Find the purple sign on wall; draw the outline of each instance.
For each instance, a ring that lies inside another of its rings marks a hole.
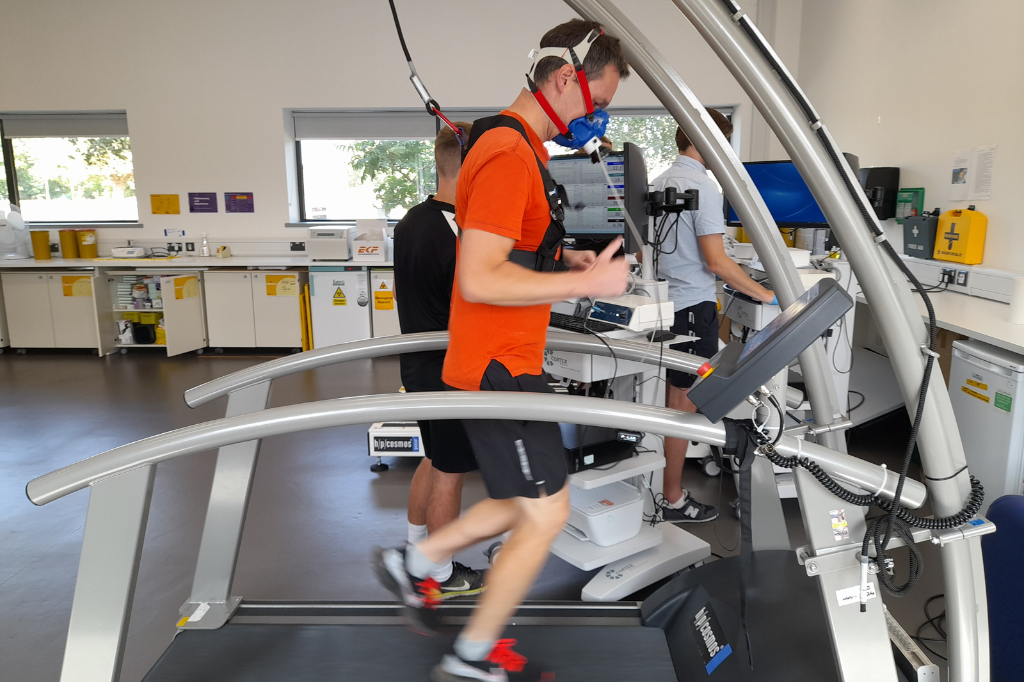
[[[190,193],[188,195],[190,213],[218,213],[218,208],[217,195],[215,192],[205,193]]]
[[[225,205],[227,213],[254,213],[254,197],[252,193],[225,193]]]

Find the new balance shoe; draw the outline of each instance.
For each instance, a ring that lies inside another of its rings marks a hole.
[[[718,511],[716,507],[704,504],[694,499],[692,495],[688,494],[674,504],[670,504],[664,501],[660,504],[664,520],[674,523],[701,523],[711,521],[718,517]]]
[[[497,641],[493,649],[484,661],[466,661],[454,653],[447,654],[432,672],[431,679],[435,682],[555,682],[555,674],[530,663],[526,657],[512,650],[517,641],[513,639],[503,639]]]
[[[453,561],[453,571],[449,579],[439,585],[442,601],[458,597],[477,595],[484,590],[484,571],[472,569],[456,561]]]
[[[374,564],[379,582],[399,600],[403,603],[405,613],[413,630],[421,634],[432,634],[437,628],[439,617],[436,609],[443,597],[440,584],[433,578],[421,579],[409,574],[406,568],[405,550],[376,548],[374,552]]]

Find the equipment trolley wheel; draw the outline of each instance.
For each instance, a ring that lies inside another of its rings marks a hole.
[[[721,475],[721,468],[715,461],[714,456],[708,455],[701,459],[700,465],[704,474],[711,477],[715,477]]]

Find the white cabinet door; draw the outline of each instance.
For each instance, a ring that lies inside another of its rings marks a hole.
[[[161,287],[167,343],[167,355],[172,356],[206,347],[204,328],[199,275],[193,274],[170,275],[161,277]]]
[[[373,338],[402,334],[398,315],[397,302],[394,292],[394,271],[390,269],[370,270],[370,286],[372,294],[372,300],[371,305]]]
[[[47,275],[35,273],[14,273],[4,272],[2,276],[4,300],[12,346],[16,348],[55,348],[55,342]]]
[[[95,308],[95,320],[98,356],[102,357],[116,351],[118,341],[116,320],[123,319],[121,313],[113,312],[114,302],[112,293],[114,289],[115,279],[105,273],[101,272],[92,278],[93,299]]]
[[[74,273],[68,274],[52,273],[46,275],[47,279],[52,317],[55,346],[59,348],[97,348],[98,344],[96,329],[96,310],[93,295],[93,276],[88,273]]]
[[[255,346],[263,347],[302,348],[302,335],[299,302],[302,288],[305,283],[305,273],[290,271],[285,272],[253,272],[252,277],[252,301],[255,320]]]
[[[248,272],[206,272],[204,279],[204,292],[206,303],[207,326],[210,346],[219,347],[255,347],[257,343],[253,304],[252,274]]]
[[[371,338],[371,327],[367,271],[353,268],[345,270],[310,272],[311,304],[314,349],[343,343]]]

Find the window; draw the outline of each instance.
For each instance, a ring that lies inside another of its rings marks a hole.
[[[0,212],[6,213],[9,212],[9,198],[6,180],[6,169],[2,155],[0,155]]]
[[[298,154],[301,164],[300,186],[303,210],[302,220],[348,220],[364,218],[400,219],[413,206],[423,201],[436,190],[436,175],[433,153],[433,139],[364,140],[324,139],[299,140]]]
[[[13,169],[8,169],[5,195],[19,205],[26,221],[36,223],[138,222],[138,216],[131,148],[125,114],[114,113],[55,114],[1,114],[8,162],[13,160]]]
[[[621,150],[624,143],[629,142],[640,147],[646,163],[649,181],[653,181],[671,165],[678,155],[675,139],[677,124],[673,117],[662,109],[655,109],[647,111],[640,109],[625,109],[617,111],[612,109],[606,137],[612,141],[615,150]],[[569,150],[550,142],[546,143],[551,154],[566,154]],[[731,120],[733,107],[715,107]]]

